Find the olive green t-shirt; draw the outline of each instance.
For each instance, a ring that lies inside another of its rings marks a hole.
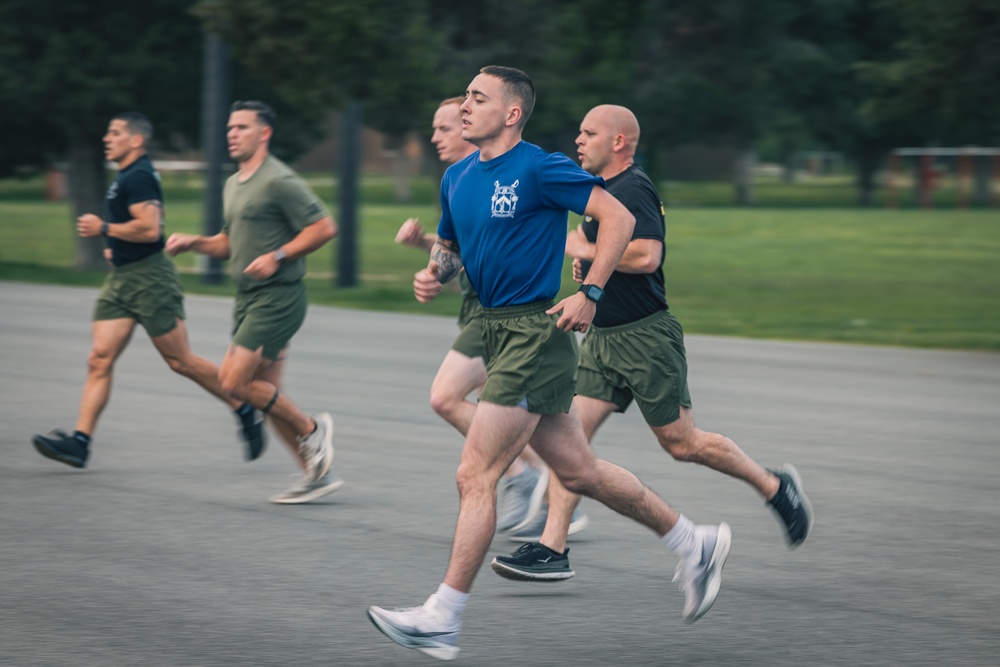
[[[269,284],[288,284],[301,280],[305,274],[305,258],[285,259],[274,275],[264,280],[247,277],[243,272],[257,257],[276,250],[296,236],[302,229],[330,215],[324,205],[301,178],[279,159],[270,154],[252,176],[244,182],[239,181],[237,172],[226,181],[223,194],[224,208],[224,233],[228,234],[230,246],[230,272],[238,290],[247,291]]]

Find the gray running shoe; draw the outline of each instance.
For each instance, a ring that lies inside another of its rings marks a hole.
[[[707,613],[714,603],[720,590],[722,570],[731,548],[732,537],[729,525],[723,521],[719,526],[696,526],[694,531],[702,547],[697,561],[682,560],[678,563],[673,580],[685,594],[684,619],[687,623],[693,623]]]
[[[499,556],[494,558],[491,564],[492,569],[499,575],[506,578],[515,580],[548,582],[565,580],[574,576],[574,572],[569,568],[568,553],[568,548],[561,554],[539,543],[529,543],[521,546],[509,556]]]
[[[814,519],[811,505],[804,492],[800,476],[794,466],[785,463],[780,469],[770,471],[780,479],[780,486],[775,496],[765,503],[775,511],[784,526],[789,548],[794,548],[800,545],[807,537],[811,531]]]
[[[306,462],[306,478],[311,481],[317,481],[327,474],[331,468],[334,456],[333,437],[334,423],[330,414],[325,412],[312,416],[317,428],[312,433],[299,439],[299,450]]]
[[[497,518],[496,531],[507,532],[523,528],[536,517],[539,512],[547,486],[549,469],[538,469],[527,465],[524,471],[513,477],[505,477],[501,479],[498,491]]]
[[[449,661],[457,657],[460,649],[457,645],[461,625],[447,626],[431,600],[423,606],[399,609],[386,609],[375,606],[368,607],[368,617],[382,633],[401,646],[418,650],[434,658]]]
[[[277,504],[304,504],[319,499],[336,491],[344,485],[344,480],[331,471],[317,481],[311,481],[306,477],[302,477],[288,489],[269,498],[270,502]]]
[[[529,543],[540,541],[545,528],[549,509],[547,504],[543,504],[536,516],[529,524],[520,529],[508,532],[507,536],[510,541]],[[567,536],[575,535],[589,526],[589,516],[578,506],[573,513]]]

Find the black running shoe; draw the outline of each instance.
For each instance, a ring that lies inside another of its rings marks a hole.
[[[260,457],[266,446],[266,438],[264,428],[264,419],[262,414],[259,410],[252,408],[248,411],[244,412],[237,411],[236,414],[240,422],[241,434],[246,446],[245,454],[247,461],[252,461]]]
[[[811,505],[803,490],[801,479],[796,469],[791,464],[785,464],[780,469],[771,471],[780,479],[779,489],[773,498],[767,502],[780,518],[786,530],[786,537],[790,548],[794,548],[800,545],[810,533],[813,523],[813,513]]]
[[[36,435],[32,438],[32,442],[37,450],[44,456],[76,468],[84,468],[89,454],[89,448],[72,436],[60,430],[55,430],[46,435]]]
[[[494,558],[491,564],[492,569],[499,575],[506,578],[525,581],[560,581],[573,577],[575,573],[569,567],[568,555],[569,549],[561,554],[539,543],[526,543],[509,556],[499,556]]]

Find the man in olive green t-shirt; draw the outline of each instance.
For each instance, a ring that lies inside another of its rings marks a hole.
[[[309,502],[337,490],[344,482],[331,470],[333,455],[332,435],[333,421],[328,412],[309,417],[279,390],[288,343],[304,321],[307,307],[306,289],[302,279],[305,274],[305,256],[323,246],[337,234],[336,225],[326,208],[300,177],[268,151],[277,115],[263,102],[249,101],[233,103],[227,133],[230,156],[238,163],[238,171],[227,180],[224,191],[224,224],[222,232],[210,237],[175,233],[168,239],[166,249],[172,256],[189,250],[230,261],[230,271],[237,289],[233,314],[232,341],[218,374],[224,390],[258,408],[271,418],[273,424],[305,471],[303,479],[269,500],[285,505]]]

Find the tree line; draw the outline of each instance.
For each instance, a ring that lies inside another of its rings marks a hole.
[[[110,115],[124,108],[142,109],[154,119],[162,145],[200,143],[202,34],[209,30],[229,44],[235,64],[233,97],[264,97],[275,103],[294,130],[277,134],[289,153],[315,139],[317,123],[327,112],[355,101],[363,104],[365,123],[394,137],[425,128],[439,99],[461,93],[481,65],[504,64],[527,70],[539,90],[539,101],[525,137],[551,150],[571,150],[578,120],[596,103],[619,103],[633,108],[643,125],[642,161],[655,178],[661,171],[663,156],[673,147],[693,143],[729,147],[745,158],[763,145],[787,156],[802,148],[839,150],[856,166],[859,204],[870,203],[877,172],[888,148],[901,145],[997,145],[1000,135],[1000,4],[994,0],[685,0],[365,0],[146,0],[141,6],[101,0],[6,0],[0,7],[0,175],[68,159],[73,172],[71,192],[76,208],[99,206],[103,183],[99,138]],[[734,197],[751,200],[749,175],[738,170]]]

